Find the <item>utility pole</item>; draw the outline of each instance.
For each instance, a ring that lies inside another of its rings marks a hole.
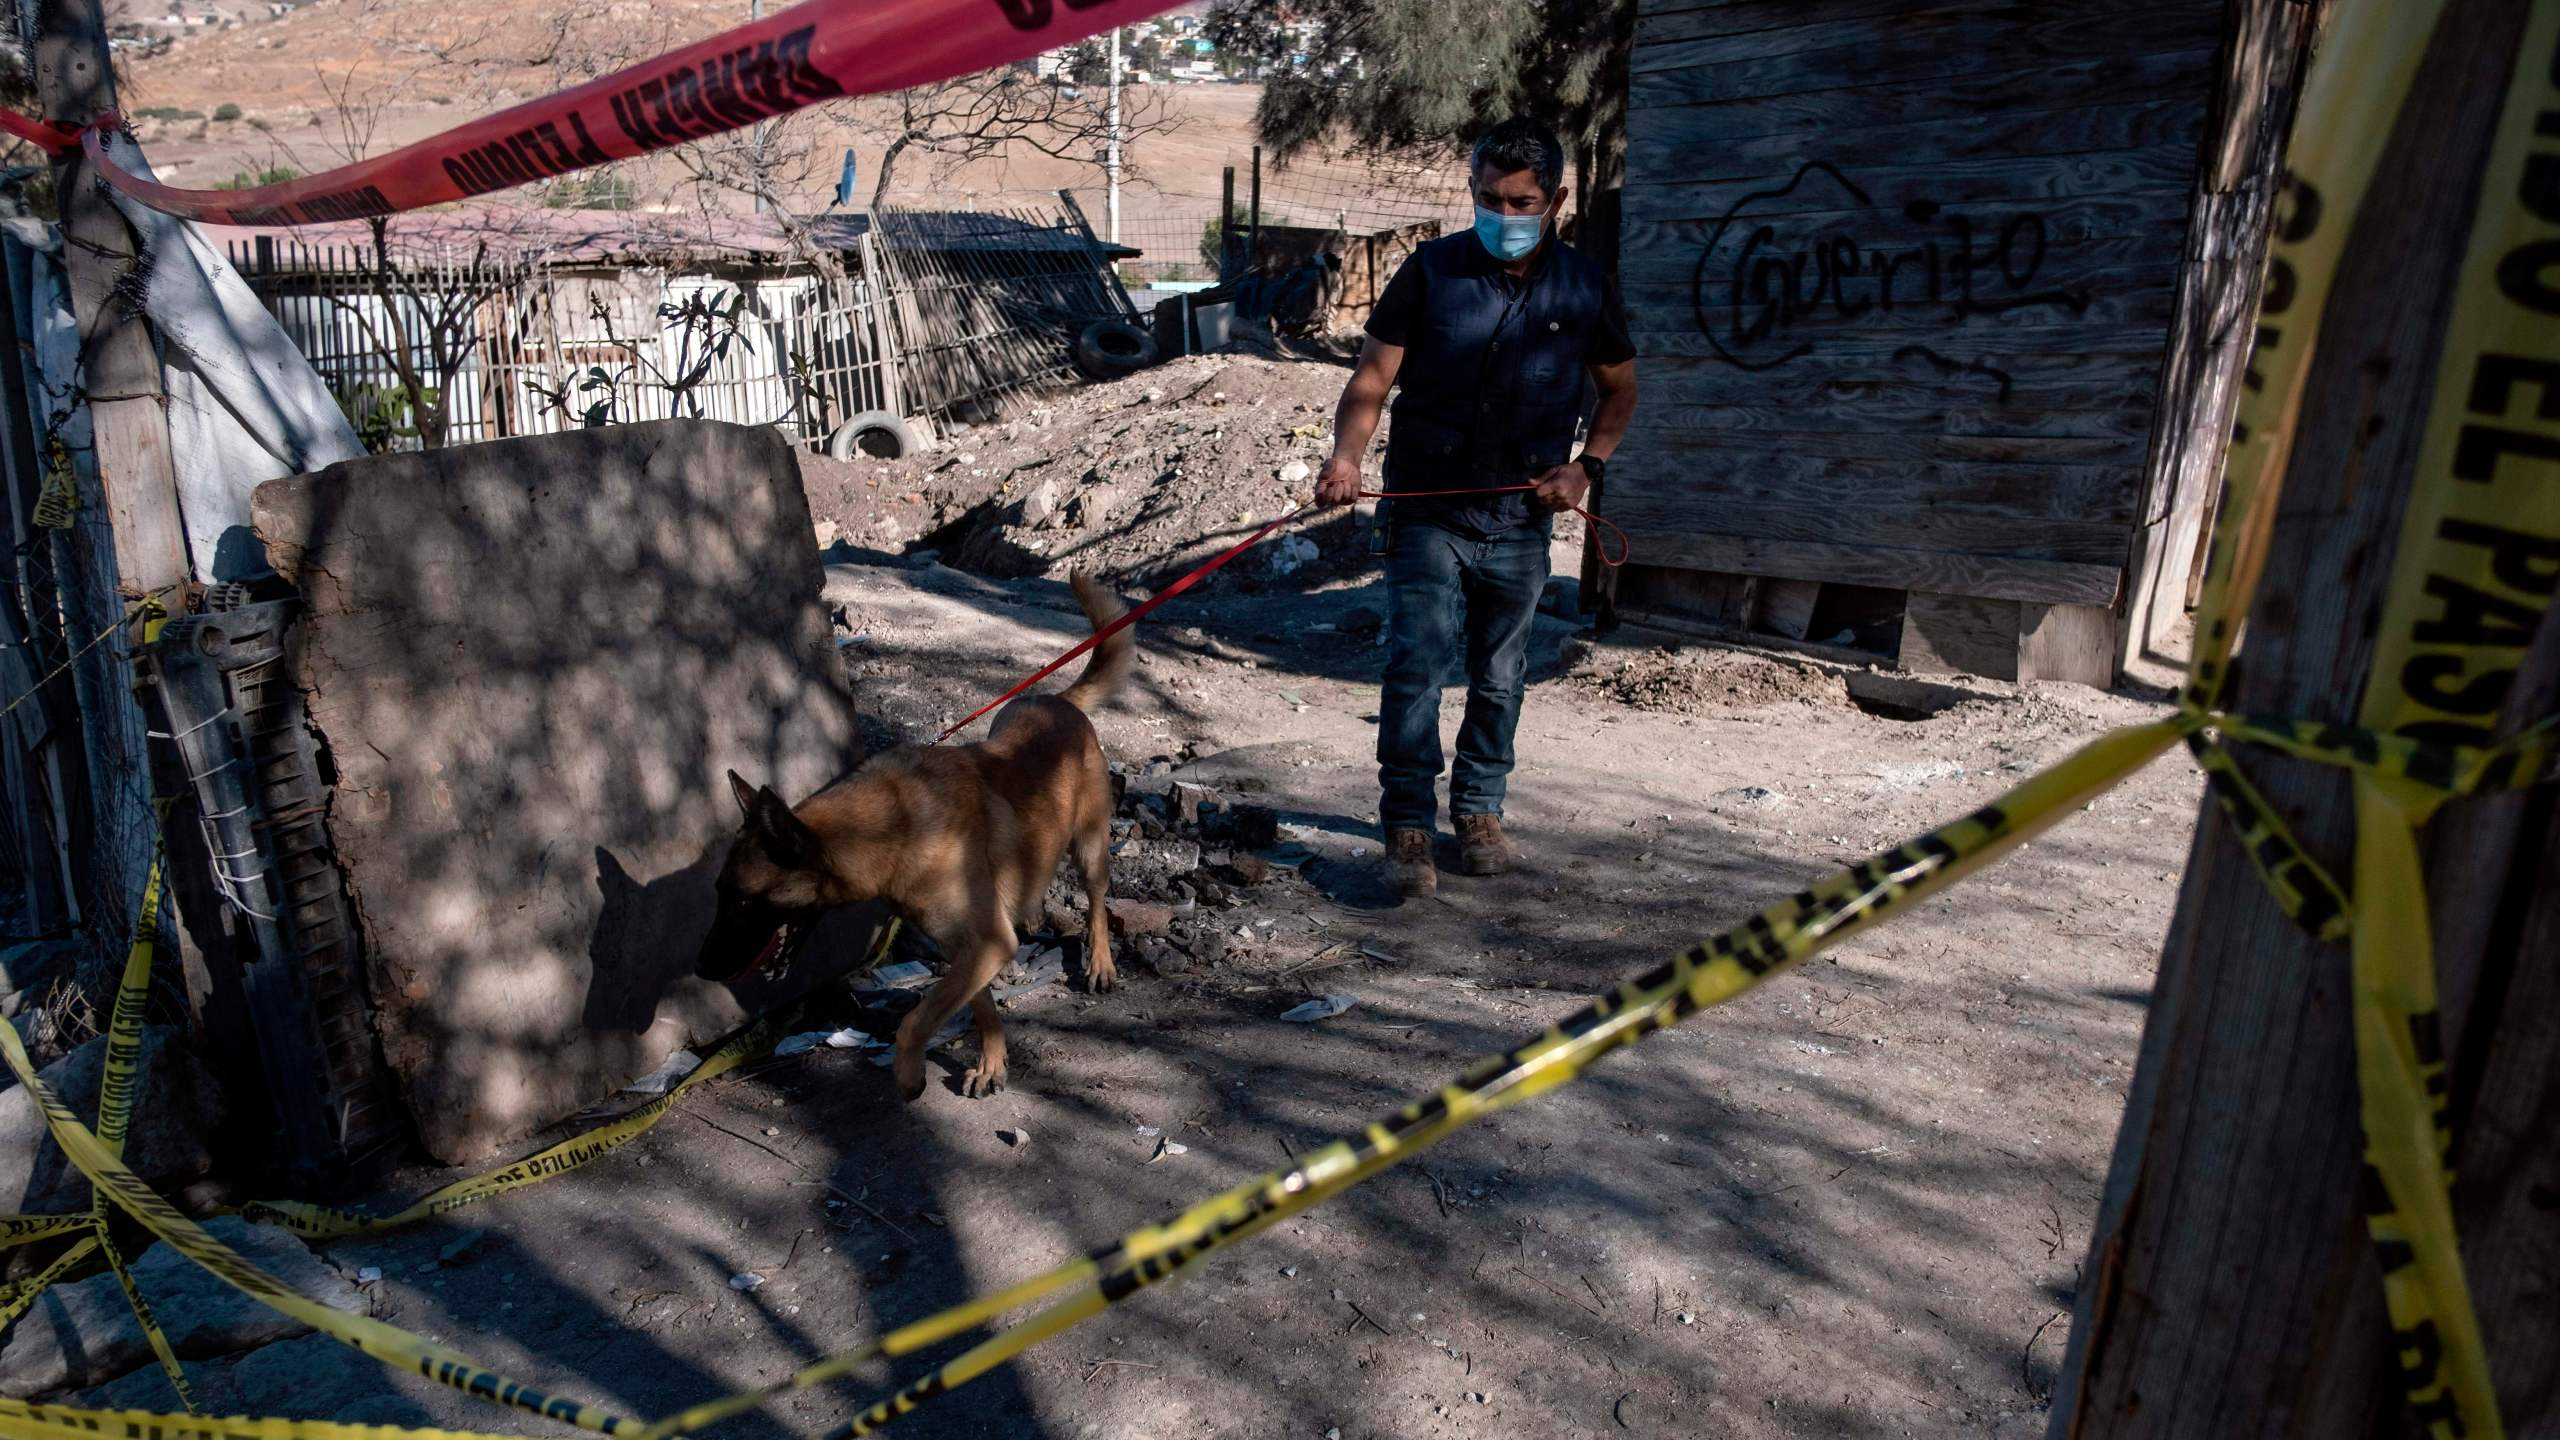
[[[1116,246],[1120,241],[1120,193],[1123,159],[1122,113],[1123,58],[1121,27],[1114,27],[1110,33],[1109,46],[1105,165],[1107,181],[1106,214],[1107,239]]]
[[[173,615],[186,611],[191,564],[180,513],[158,357],[146,324],[116,292],[138,266],[134,233],[104,194],[76,149],[56,162],[53,173],[65,239],[64,264],[85,359],[84,398],[92,422],[96,463],[112,533],[118,598],[127,608],[152,597]],[[46,0],[40,3],[35,55],[39,96],[46,118],[80,125],[117,106],[115,84],[99,0]]]
[[[748,164],[755,169],[755,213],[765,214],[765,126],[771,126],[771,120],[755,120],[755,136],[749,140]],[[748,20],[763,20],[765,16],[765,0],[748,0]]]
[[[2401,1240],[2378,1246],[2366,1217],[2408,1205],[2369,1171],[2358,1085],[2363,956],[2310,937],[2273,900],[2239,828],[2207,802],[2164,954],[2077,1301],[2048,1433],[2057,1440],[2464,1434],[2441,1421],[2412,1423],[2402,1382],[2440,1377],[2449,1343],[2432,1324],[2394,1332],[2382,1274],[2411,1264]],[[2560,36],[2551,0],[2450,3],[2417,46],[2406,102],[2388,133],[2356,148],[2374,167],[2360,203],[2294,192],[2285,228],[2347,227],[2324,298],[2283,267],[2268,284],[2259,347],[2304,346],[2270,480],[2281,479],[2245,649],[2222,704],[2237,713],[2363,724],[2357,706],[2392,702],[2425,678],[2418,663],[2380,665],[2387,589],[2400,551],[2439,557],[2462,530],[2409,519],[2415,482],[2475,481],[2437,450],[2451,426],[2514,447],[2477,483],[2560,480],[2548,388],[2535,400],[2526,378],[2560,375],[2549,344],[2496,352],[2453,329],[2458,295],[2514,334],[2557,304],[2547,257],[2560,252],[2560,130],[2550,129]],[[2441,1115],[2462,1266],[2508,1436],[2560,1431],[2560,1315],[2550,1289],[2560,1242],[2560,1155],[2550,1143],[2560,1078],[2560,805],[2542,790],[2450,801],[2418,838],[2440,1014]],[[2540,538],[2537,576],[2513,564],[2478,591],[2443,582],[2458,603],[2439,627],[2505,667],[2466,694],[2505,735],[2560,706],[2560,608],[2549,608],[2549,538]],[[2370,816],[2348,771],[2241,745],[2239,763],[2308,854],[2351,887],[2357,927],[2408,902],[2371,894],[2351,860]],[[2513,517],[2516,550],[2547,529],[2547,511]],[[2471,259],[2476,236],[2525,262]],[[2226,514],[2221,524],[2255,534],[2252,515]],[[2295,143],[2324,118],[2304,112]]]

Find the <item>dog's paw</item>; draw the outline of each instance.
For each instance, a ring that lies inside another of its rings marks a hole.
[[[926,1087],[926,1078],[921,1056],[910,1067],[905,1053],[901,1050],[893,1069],[894,1081],[903,1100],[910,1102],[917,1100],[923,1093]]]
[[[1118,972],[1115,965],[1106,956],[1091,963],[1086,977],[1088,989],[1096,993],[1111,990],[1118,982]]]
[[[961,1083],[962,1094],[969,1098],[985,1098],[1005,1089],[1007,1076],[1005,1067],[1000,1064],[991,1068],[983,1064],[970,1069],[963,1075]]]

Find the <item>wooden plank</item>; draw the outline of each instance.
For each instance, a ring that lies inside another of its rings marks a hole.
[[[2101,0],[2040,0],[2028,7],[2011,0],[1932,0],[1894,5],[1875,0],[1817,0],[1792,24],[1764,25],[1685,36],[1665,32],[1681,27],[1664,26],[1641,35],[1630,53],[1631,76],[1698,67],[1777,62],[1885,42],[1873,55],[1867,75],[1890,74],[1937,47],[1956,48],[1969,40],[1982,48],[2015,43],[2020,32],[2038,24],[2061,39],[2060,54],[2089,53],[2089,47],[2070,43],[2087,33],[2088,22],[2137,17],[2166,28],[2190,23],[2209,10],[2218,32],[2222,0],[2191,0],[2135,6]],[[1854,73],[1842,83],[1861,83]]]
[[[2112,687],[2118,674],[2113,611],[2103,606],[2068,604],[2026,604],[2021,610],[2018,669],[2021,680],[2060,680],[2103,688]]]
[[[2118,519],[2045,519],[2030,521],[1946,504],[1933,505],[1908,499],[1838,505],[1775,491],[1742,496],[1699,485],[1678,493],[1623,493],[1610,499],[1610,518],[1628,532],[1636,549],[1646,549],[1651,534],[1693,528],[1706,516],[1723,532],[1786,542],[1893,545],[1960,552],[1979,556],[2052,561],[2121,568],[2129,541],[2129,527]]]
[[[1797,429],[1754,433],[1749,447],[1756,453],[1787,456],[1805,460],[1845,460],[1884,464],[1924,465],[1975,462],[2020,467],[2061,466],[2138,467],[2144,457],[2141,442],[2124,440],[1920,433],[1892,436]],[[1716,446],[1731,438],[1727,430],[1687,423],[1694,417],[1715,417],[1713,409],[1675,408],[1653,415],[1640,407],[1630,434],[1643,433],[1648,443],[1665,446]]]
[[[1627,444],[1625,464],[1613,460],[1609,473],[1614,501],[1654,504],[1690,503],[1703,507],[1783,498],[1836,509],[1931,507],[2017,524],[2051,520],[2105,521],[2122,530],[2132,523],[2140,471],[2132,466],[2036,466],[1996,463],[1922,463],[1804,456],[1784,449],[1674,444],[1648,436]]]
[[[2043,229],[2048,265],[2067,247],[2119,235],[2147,237],[2165,253],[2175,255],[2189,208],[2185,193],[2159,193],[2082,196],[2032,207]],[[1630,184],[1623,202],[1622,254],[1667,250],[1690,253],[1717,241],[1739,192],[1712,206],[1660,186]],[[1810,187],[1793,196],[1743,211],[1763,223],[1785,223],[1790,231],[1809,233],[1831,229],[1896,237],[1914,229],[1900,198],[1889,205],[1853,205],[1833,191],[1816,194]],[[1976,227],[1977,243],[1989,247],[2018,207],[2011,207]],[[1676,193],[1677,203],[1660,203],[1660,196]],[[1925,234],[1901,243],[1922,243]]]
[[[1721,627],[1740,629],[1746,624],[1747,577],[1725,573],[1631,563],[1621,568],[1617,603]]]
[[[1869,21],[1835,26],[1822,47],[1728,62],[1707,60],[1630,75],[1630,112],[1656,106],[1764,97],[1914,80],[1942,81],[1996,73],[2017,74],[2028,59],[2055,65],[2096,56],[2120,57],[2211,50],[2222,36],[2222,4],[2217,0],[2163,11],[2128,11],[1994,24],[1969,16],[1934,25],[1921,19]],[[2051,93],[2031,84],[2010,88],[2013,95]]]
[[[2017,558],[1985,557],[1918,548],[1780,541],[1735,534],[1649,530],[1638,543],[1643,563],[1956,594],[2100,605],[2112,604],[2120,585],[2121,567]]]
[[[2100,277],[2070,273],[2064,288],[2081,294],[2081,309],[2057,304],[1969,310],[1959,323],[1965,333],[2044,331],[2052,348],[2069,348],[2070,337],[2093,330],[2126,333],[2147,330],[2165,338],[2177,311],[2178,265],[2168,262],[2143,271]],[[1912,336],[1950,327],[1952,301],[1930,304],[1924,294],[1901,293],[1890,311],[1880,306],[1875,281],[1855,276],[1848,291],[1834,290],[1820,302],[1783,318],[1787,334],[1806,336],[1873,334]],[[1753,323],[1763,311],[1746,305],[1737,316],[1729,299],[1701,315],[1697,285],[1685,274],[1676,281],[1621,278],[1630,335],[1645,337],[1697,334],[1707,319],[1723,330]],[[2003,286],[1994,278],[1983,298],[1999,301]]]
[[[2185,211],[2196,174],[2194,143],[2123,149],[1932,158],[1912,163],[1878,164],[1826,139],[1803,146],[1776,167],[1757,159],[1708,160],[1631,175],[1626,214],[1657,223],[1685,219],[1761,218],[1876,209],[1892,217],[1883,227],[1896,243],[1920,243],[1934,237],[1952,246],[1954,221],[1969,218],[1984,250],[2012,215],[2039,213],[2051,202],[2089,198],[2140,199]],[[1927,205],[1940,212],[1932,222],[1918,222],[1910,212],[1914,205]],[[1814,160],[1829,166],[1837,176],[1805,174]],[[1969,207],[1995,207],[1999,213],[1965,217]]]
[[[1840,434],[1875,438],[1880,442],[1908,439],[1916,430],[1960,438],[2114,440],[2142,444],[2151,430],[2151,400],[2147,394],[2127,393],[2111,404],[2078,409],[2050,409],[1999,405],[1991,397],[1961,399],[1903,393],[1872,393],[1855,397],[1856,403],[1804,404],[1805,398],[1776,390],[1752,403],[1689,403],[1658,395],[1647,396],[1646,405],[1681,407],[1681,426],[1736,435],[1770,432],[1792,433],[1811,423],[1826,426]]]
[[[1924,674],[1966,674],[2001,680],[2017,680],[2019,671],[2021,602],[2013,600],[1913,592],[1908,597],[1897,662],[1900,668]]]
[[[2192,96],[2172,99],[2095,104],[2071,99],[2058,104],[2010,106],[1926,121],[1888,121],[1871,125],[1804,125],[1736,103],[1729,107],[1663,108],[1633,121],[1626,166],[1630,181],[1653,184],[1686,178],[1693,167],[1712,167],[1729,178],[1752,173],[1782,173],[1817,153],[1844,157],[1930,155],[1959,160],[2195,146],[2205,110]]]
[[[2177,253],[2156,233],[2089,237],[2063,246],[2049,241],[2043,267],[2057,274],[2122,275],[2173,264]],[[1678,285],[1685,299],[1686,287],[1695,281],[1704,239],[1685,244],[1626,251],[1620,274],[1623,283],[1651,286]],[[1989,263],[1997,265],[1997,227],[1990,238],[1994,249]]]
[[[2163,51],[2088,58],[2056,64],[2018,56],[2010,68],[1957,77],[1930,77],[1792,94],[1748,95],[1708,102],[1645,104],[1629,112],[1630,144],[1705,145],[1781,134],[1820,135],[2087,106],[2168,103],[2193,109],[2200,125],[2218,51],[2212,44]]]
[[[1746,612],[1749,626],[1799,642],[1807,639],[1811,620],[1823,587],[1820,582],[1772,578],[1751,581],[1751,599]]]

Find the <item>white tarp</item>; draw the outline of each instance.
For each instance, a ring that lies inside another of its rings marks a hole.
[[[179,501],[198,580],[236,579],[267,568],[249,527],[249,493],[261,481],[312,471],[366,453],[333,396],[246,283],[191,225],[109,192],[139,237],[145,275],[144,307],[160,345]],[[148,163],[129,136],[117,134],[109,140],[113,159],[126,172],[150,178]]]

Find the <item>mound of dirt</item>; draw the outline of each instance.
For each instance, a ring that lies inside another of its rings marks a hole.
[[[1748,652],[1702,647],[1691,649],[1657,648],[1638,652],[1601,648],[1586,649],[1565,676],[1565,683],[1594,696],[1642,710],[1680,714],[1760,709],[1787,704],[1851,709],[1853,703],[1842,678],[1836,674]]]
[[[1012,420],[965,429],[938,452],[896,461],[804,461],[804,476],[821,541],[894,552],[930,549],[953,567],[995,578],[1059,578],[1080,567],[1122,586],[1161,586],[1313,493],[1314,475],[1331,448],[1331,413],[1348,371],[1334,364],[1246,355],[1182,357],[1121,381],[1078,387],[1024,407]],[[1349,511],[1307,518],[1220,574],[1221,582],[1241,588],[1313,588],[1366,565],[1367,522]]]

